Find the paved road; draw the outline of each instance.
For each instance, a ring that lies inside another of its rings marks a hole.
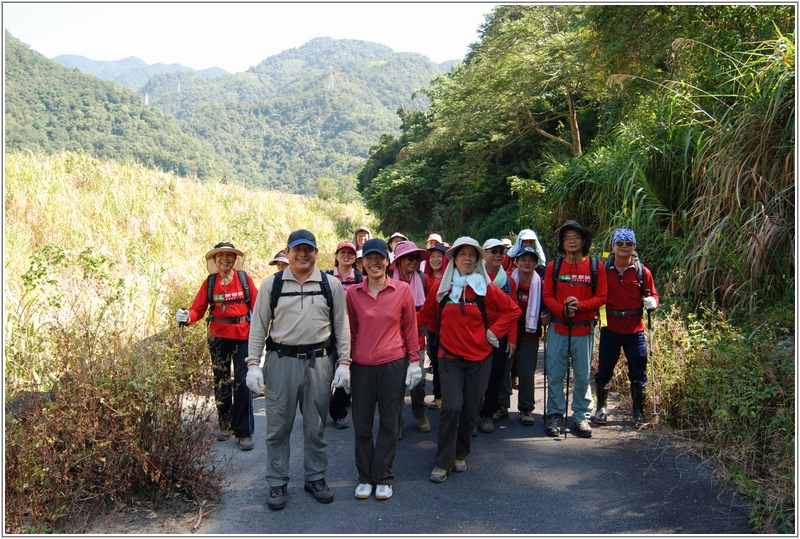
[[[433,429],[426,434],[417,431],[406,396],[404,436],[400,442],[395,463],[394,497],[386,501],[354,499],[356,476],[353,429],[337,430],[328,418],[329,464],[326,479],[335,496],[335,502],[324,506],[303,490],[302,431],[300,414],[296,418],[291,443],[290,479],[286,509],[274,513],[267,507],[268,487],[265,478],[266,463],[264,398],[254,400],[256,418],[255,451],[239,452],[234,439],[213,446],[220,459],[226,461],[226,475],[231,482],[222,491],[222,505],[202,521],[198,534],[524,534],[748,534],[749,505],[693,454],[680,446],[672,437],[657,430],[635,431],[625,410],[611,409],[609,425],[595,429],[591,440],[568,435],[556,439],[545,436],[542,418],[542,390],[537,388],[536,426],[521,426],[514,401],[510,418],[496,424],[495,432],[474,437],[471,455],[467,459],[468,469],[438,485],[427,478],[434,465],[438,411],[427,411]],[[428,402],[433,387],[428,374]],[[542,387],[541,371],[537,373],[538,388]]]

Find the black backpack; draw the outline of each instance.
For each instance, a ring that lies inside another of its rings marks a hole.
[[[360,284],[363,280],[363,276],[361,272],[355,269],[353,269],[354,274],[355,284]],[[327,270],[325,273],[329,275],[334,275],[334,270]]]
[[[237,323],[243,321],[251,322],[252,309],[249,282],[245,270],[237,270],[240,282],[243,289],[244,299],[224,302],[221,302],[227,305],[240,303],[244,303],[248,305],[248,313],[245,320],[240,320],[241,317],[231,318],[216,318],[212,316],[212,310],[216,303],[214,302],[213,293],[218,273],[210,274],[207,278],[207,299],[209,304],[206,321],[209,323],[213,321],[220,322]]]
[[[282,277],[283,271],[280,271],[275,274],[270,299],[270,305],[272,318],[274,319],[275,310],[280,297],[289,296],[307,296],[324,295],[329,307],[330,322],[331,334],[330,338],[331,342],[331,346],[335,346],[336,340],[336,336],[334,328],[334,305],[332,293],[326,272],[320,272],[321,278],[319,291],[298,292],[292,292],[282,293],[283,281]]]
[[[643,264],[641,262],[638,254],[635,250],[632,259],[632,261],[636,272],[636,276],[639,286],[640,294],[643,298],[645,296]],[[615,254],[612,251],[609,256],[606,263],[606,272],[610,271],[610,268],[614,267]]]

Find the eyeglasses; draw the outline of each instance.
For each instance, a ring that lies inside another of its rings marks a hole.
[[[570,236],[563,236],[563,241],[579,241],[583,239],[583,237],[579,235],[572,235]]]
[[[405,258],[409,261],[411,262],[415,262],[420,260],[420,255],[418,254],[411,254],[404,257]]]
[[[618,241],[614,244],[618,247],[630,247],[634,246],[634,242],[630,241]]]
[[[488,251],[488,252],[494,255],[503,254],[505,253],[505,249],[498,248],[494,248]]]

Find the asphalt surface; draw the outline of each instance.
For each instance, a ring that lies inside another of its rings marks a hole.
[[[255,420],[254,451],[240,452],[235,439],[213,445],[228,482],[222,492],[222,503],[201,521],[197,534],[313,534],[425,534],[528,534],[749,534],[748,519],[750,505],[693,453],[662,429],[634,430],[627,410],[615,408],[617,394],[610,394],[609,425],[593,428],[593,438],[583,439],[569,434],[554,438],[545,436],[542,415],[543,384],[540,359],[537,380],[535,425],[528,427],[520,424],[513,393],[510,419],[495,423],[495,432],[474,437],[465,473],[452,473],[444,483],[436,484],[427,479],[434,466],[439,411],[426,411],[433,427],[429,433],[420,433],[411,414],[410,399],[406,396],[404,431],[395,460],[394,496],[386,501],[354,499],[357,484],[353,428],[338,430],[328,417],[326,430],[329,460],[326,481],[336,497],[333,503],[321,504],[303,490],[302,419],[298,411],[291,440],[291,459],[287,506],[281,511],[271,511],[266,505],[269,489],[265,479],[266,461],[264,397],[254,400]],[[427,374],[428,403],[432,400],[432,376]]]

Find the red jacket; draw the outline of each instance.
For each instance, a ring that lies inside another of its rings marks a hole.
[[[557,333],[564,335],[569,335],[568,327],[558,320],[566,320],[563,314],[564,300],[568,297],[573,296],[578,299],[579,303],[578,311],[573,318],[574,323],[594,320],[598,317],[596,311],[607,302],[607,279],[603,262],[598,260],[598,273],[595,294],[592,296],[590,262],[590,257],[586,256],[580,264],[571,264],[563,260],[560,270],[560,278],[554,295],[553,273],[554,261],[549,262],[546,268],[542,294],[543,300],[548,309],[552,313],[554,326]],[[583,336],[590,334],[591,326],[587,325],[573,325],[572,336]]]
[[[486,339],[486,329],[483,318],[477,303],[447,304],[443,307],[441,322],[439,318],[439,303],[436,298],[441,283],[439,282],[429,293],[423,306],[417,314],[419,324],[423,326],[427,325],[433,331],[439,331],[439,357],[443,357],[446,351],[450,356],[459,356],[470,361],[478,361],[486,359],[491,353],[493,349]],[[515,326],[520,315],[520,309],[513,300],[494,284],[488,284],[485,300],[486,315],[490,330],[499,339],[505,336]],[[463,299],[474,300],[475,294],[470,286],[463,291]]]
[[[608,328],[616,333],[625,334],[632,334],[644,330],[644,321],[645,311],[640,315],[634,315],[622,317],[610,315],[609,311],[634,311],[642,308],[642,297],[636,275],[636,268],[632,265],[625,270],[622,277],[613,265],[607,271],[607,278],[608,291],[606,309]],[[643,281],[645,290],[649,289],[652,296],[658,301],[659,297],[655,287],[652,275],[648,268],[643,267]]]
[[[244,302],[234,303],[227,303],[233,301],[240,301],[244,299],[244,293],[237,271],[233,271],[233,281],[223,287],[221,277],[217,276],[213,291],[215,303],[212,313],[215,318],[226,318],[245,317],[255,303],[258,291],[249,275],[247,277],[250,289],[251,302],[248,306]],[[247,340],[249,335],[250,323],[245,321],[233,324],[226,322],[214,322],[209,323],[208,336],[242,340]],[[207,281],[204,280],[189,310],[190,319],[189,324],[196,322],[204,317],[209,305],[207,294]],[[226,310],[222,312],[223,305]]]

